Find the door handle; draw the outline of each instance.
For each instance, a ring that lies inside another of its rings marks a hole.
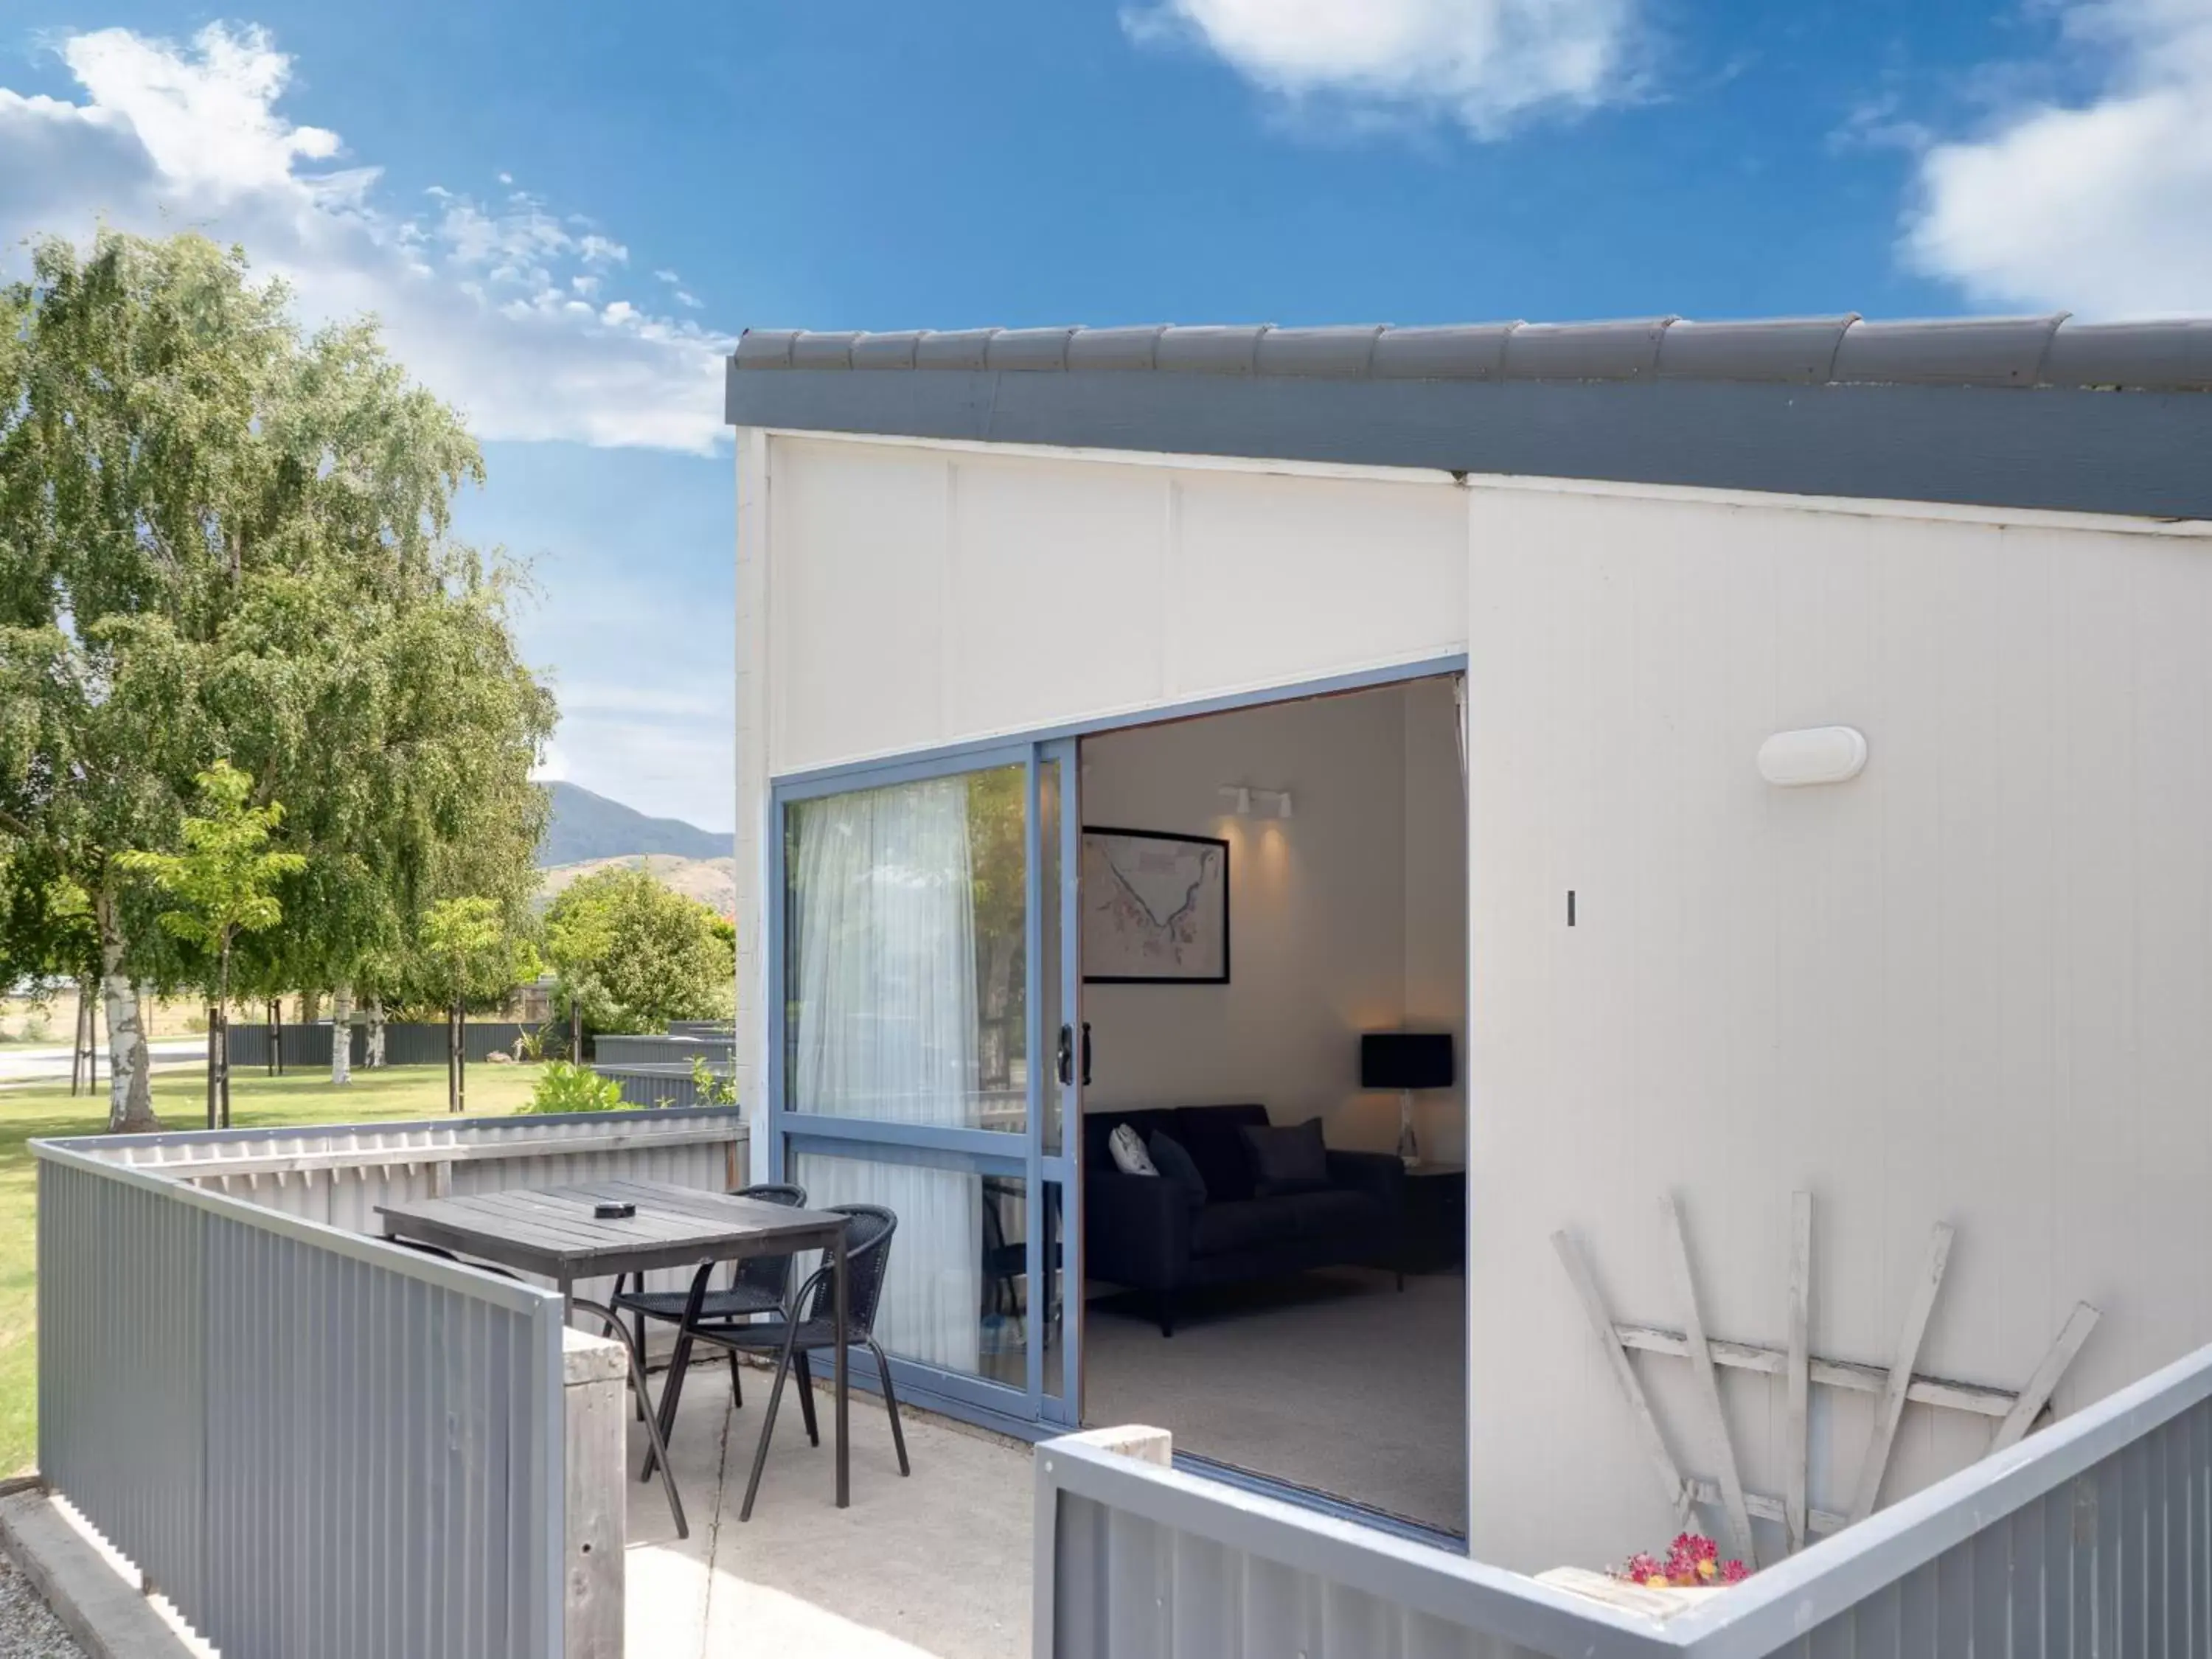
[[[1089,1021],[1082,1024],[1081,1052],[1081,1080],[1083,1086],[1088,1087],[1091,1083],[1092,1055],[1091,1029]]]
[[[1074,1080],[1074,1043],[1073,1029],[1064,1024],[1058,1029],[1055,1075],[1062,1086],[1071,1085]]]

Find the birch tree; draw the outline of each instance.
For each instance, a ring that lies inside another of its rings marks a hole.
[[[88,896],[97,931],[111,1046],[111,1127],[152,1127],[134,981],[172,978],[145,892],[134,892],[114,860],[121,852],[175,850],[193,776],[209,755],[225,754],[251,781],[250,805],[286,800],[308,870],[287,880],[286,921],[263,952],[302,988],[350,989],[364,962],[404,948],[453,845],[483,823],[472,789],[515,817],[493,841],[535,840],[544,809],[515,791],[553,722],[552,702],[517,659],[506,618],[514,573],[450,539],[451,499],[483,474],[478,450],[455,412],[408,381],[366,322],[300,335],[281,284],[249,281],[243,256],[188,234],[158,241],[104,234],[87,253],[56,239],[33,248],[32,281],[0,290],[0,842],[30,851]]]

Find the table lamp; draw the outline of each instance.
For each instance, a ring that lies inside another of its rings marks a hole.
[[[1401,1095],[1401,1124],[1398,1152],[1408,1167],[1420,1162],[1420,1152],[1413,1118],[1413,1093],[1414,1090],[1449,1087],[1455,1080],[1452,1041],[1450,1033],[1381,1032],[1361,1035],[1360,1080],[1363,1090],[1396,1090]]]

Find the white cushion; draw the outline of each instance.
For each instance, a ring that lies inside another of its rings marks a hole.
[[[1141,1139],[1130,1125],[1125,1123],[1116,1127],[1109,1136],[1109,1152],[1118,1170],[1124,1174],[1146,1176],[1157,1176],[1158,1173]]]

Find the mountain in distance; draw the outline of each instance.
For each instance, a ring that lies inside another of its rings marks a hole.
[[[668,889],[702,903],[724,918],[733,918],[736,907],[733,856],[726,855],[713,859],[690,859],[663,854],[642,854],[583,860],[541,869],[540,903],[549,903],[571,883],[617,868],[640,869]]]
[[[678,819],[653,817],[568,782],[545,783],[552,811],[536,860],[540,868],[658,854],[686,860],[726,860],[733,856],[732,838],[729,834],[714,834]]]

